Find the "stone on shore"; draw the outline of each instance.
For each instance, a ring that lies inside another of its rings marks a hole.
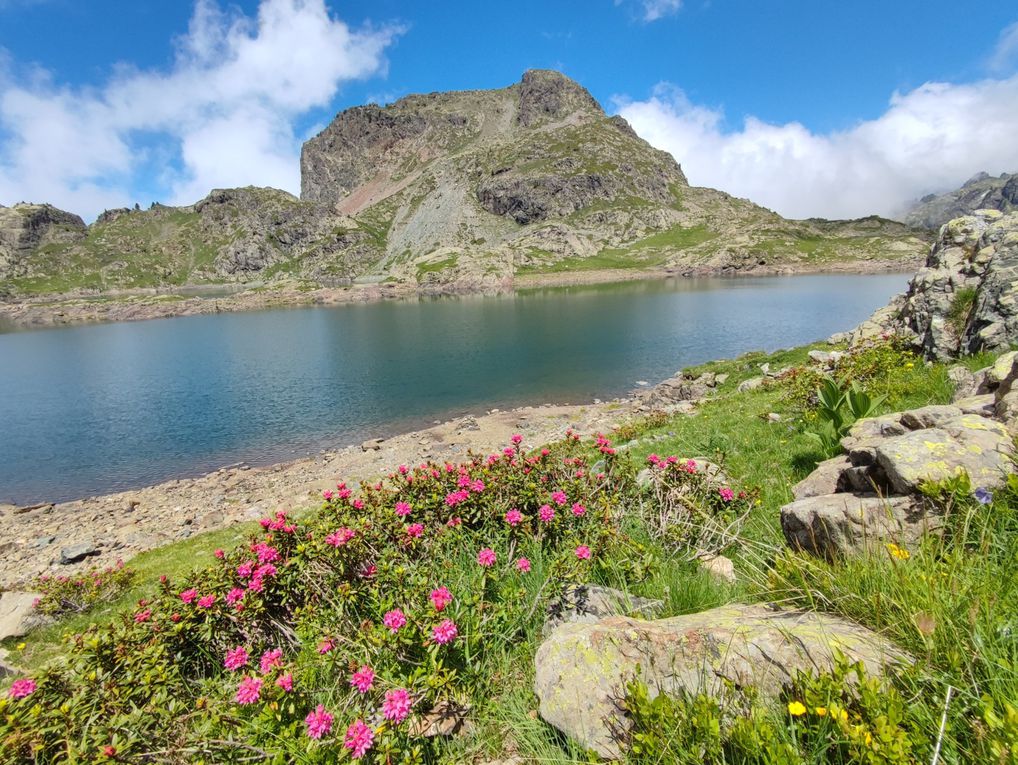
[[[37,598],[42,597],[40,593],[31,592],[8,591],[0,594],[0,640],[20,637],[49,620],[38,612],[33,605]]]

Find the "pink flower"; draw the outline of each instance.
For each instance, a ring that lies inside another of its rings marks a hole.
[[[424,528],[423,524],[419,523],[414,523],[407,526],[406,531],[407,535],[412,538],[420,538],[424,532]]]
[[[322,495],[323,499],[327,501],[331,501],[334,495],[331,490],[323,490]]]
[[[476,493],[482,493],[485,489],[485,483],[480,479],[475,479],[471,484],[471,490]]]
[[[135,614],[134,619],[135,623],[142,623],[149,620],[151,616],[151,609],[146,609]]]
[[[382,711],[384,718],[397,724],[407,717],[412,705],[412,701],[408,690],[400,688],[386,692],[382,707]]]
[[[29,696],[37,690],[37,684],[33,679],[27,678],[23,678],[13,682],[8,692],[8,696],[13,699],[19,699]]]
[[[292,691],[293,687],[293,678],[292,673],[287,673],[282,675],[276,680],[275,685],[283,690],[283,691],[288,693]]]
[[[266,563],[258,568],[255,572],[254,577],[259,580],[261,580],[267,576],[274,576],[277,572],[276,567],[270,563]]]
[[[225,554],[224,550],[220,549],[222,548],[218,548],[214,550],[214,556],[218,559],[223,559]]]
[[[238,704],[246,705],[258,702],[260,698],[260,692],[263,682],[262,678],[252,677],[244,677],[241,682],[236,693],[235,699]]]
[[[734,492],[729,488],[725,487],[720,489],[719,493],[723,501],[727,502],[731,502],[734,498]]]
[[[497,558],[495,552],[490,548],[484,548],[477,554],[477,563],[486,568],[495,564]]]
[[[305,719],[308,737],[314,739],[320,739],[331,731],[333,722],[333,716],[327,711],[323,705],[319,704],[316,709],[308,714]]]
[[[249,654],[243,646],[238,646],[231,650],[227,651],[224,662],[224,667],[230,671],[234,671],[246,665],[249,660]]]
[[[352,506],[356,509],[359,510],[363,509],[364,505],[364,501],[360,499],[356,499],[352,502]]]
[[[506,522],[511,526],[515,526],[522,522],[523,516],[521,512],[517,509],[513,508],[508,511],[505,515]]]
[[[462,522],[462,519],[458,517],[452,517],[447,521],[446,526],[452,528],[460,526]]]
[[[395,508],[395,512],[398,516],[405,517],[411,513],[412,509],[410,505],[405,502],[401,501],[396,503]]]
[[[453,597],[448,589],[443,586],[432,591],[429,597],[436,611],[440,612],[444,610],[445,607],[453,601]]]
[[[349,684],[356,689],[359,693],[363,694],[371,690],[375,677],[374,671],[368,666],[364,665],[357,671],[353,673]]]
[[[358,573],[362,578],[367,579],[373,578],[377,573],[378,570],[376,565],[372,563],[365,563],[360,569]]]
[[[526,558],[519,558],[516,562],[516,566],[519,571],[523,573],[527,573],[531,571],[531,562]]]
[[[573,504],[571,510],[573,515],[578,517],[582,516],[587,512],[585,507],[578,502]]]
[[[325,537],[325,542],[330,545],[336,547],[343,546],[353,539],[355,535],[355,531],[346,527],[342,527]]]
[[[238,566],[236,570],[238,577],[242,579],[246,579],[252,575],[254,568],[254,561],[248,560]]]
[[[555,511],[550,505],[544,504],[539,510],[539,517],[542,522],[549,522],[553,520],[555,516]]]
[[[566,493],[560,490],[559,490],[552,493],[551,495],[552,501],[561,506],[566,504],[568,500]]]
[[[450,619],[446,619],[432,629],[432,635],[435,642],[439,644],[446,644],[454,640],[458,633],[457,625]]]
[[[184,591],[180,593],[180,599],[186,604],[192,603],[197,596],[197,591],[193,588]]]
[[[279,559],[280,555],[277,549],[263,542],[255,545],[251,550],[257,554],[259,564],[263,564],[270,563]]]
[[[243,599],[245,592],[242,588],[232,588],[226,596],[226,601],[228,605],[234,605]]]
[[[697,472],[697,463],[692,459],[688,459],[685,464],[685,468],[686,472],[691,474]]]
[[[401,465],[398,467],[398,471],[400,474],[405,476],[409,472],[409,468],[405,465]]]
[[[263,652],[260,662],[260,670],[262,674],[266,674],[270,672],[273,667],[282,667],[282,650],[278,648]]]
[[[513,444],[518,445],[522,442],[523,438],[521,434],[514,434],[510,439]]]
[[[360,759],[373,746],[374,733],[372,729],[361,720],[358,719],[348,727],[344,741],[344,747],[351,750],[351,759]]]
[[[591,558],[591,551],[589,547],[585,545],[579,545],[575,550],[575,554],[578,559],[583,560]]]
[[[197,601],[197,605],[202,608],[207,609],[212,607],[216,600],[216,596],[214,594],[211,594],[204,596]]]
[[[449,493],[446,497],[445,502],[448,507],[453,507],[469,498],[469,491],[462,489],[458,491]]]
[[[647,458],[647,462],[652,465],[657,465],[661,462],[661,458],[655,453],[651,453]]]
[[[385,613],[383,617],[383,623],[394,635],[401,628],[406,625],[407,621],[405,614],[399,608]]]
[[[319,643],[317,647],[317,652],[323,655],[328,653],[333,650],[334,646],[334,641],[330,638],[326,638]]]

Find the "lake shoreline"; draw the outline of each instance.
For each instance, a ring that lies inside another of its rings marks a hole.
[[[0,589],[24,589],[39,573],[68,574],[93,566],[109,566],[140,553],[202,533],[260,519],[279,510],[292,511],[311,506],[342,480],[355,487],[360,482],[378,480],[404,464],[459,462],[469,458],[469,452],[494,453],[506,446],[513,434],[520,433],[529,448],[563,437],[568,428],[584,436],[605,432],[648,410],[640,396],[582,404],[526,406],[504,411],[493,409],[484,414],[462,416],[425,428],[367,441],[361,445],[323,451],[307,457],[253,468],[242,462],[189,478],[171,480],[144,487],[69,501],[25,506],[0,505],[0,522],[10,533],[0,546]],[[75,548],[88,554],[70,563],[62,562],[66,552]]]
[[[304,290],[289,286],[270,288],[259,286],[214,296],[186,296],[166,291],[119,291],[102,295],[51,295],[0,303],[0,331],[5,324],[14,329],[32,329],[90,324],[148,320],[153,319],[286,308],[323,307],[394,300],[407,300],[457,296],[510,294],[516,291],[650,280],[723,277],[729,278],[794,275],[911,273],[918,264],[897,259],[847,262],[817,265],[776,266],[762,265],[736,271],[722,269],[648,270],[612,269],[521,275],[497,284],[452,284],[434,288],[395,283],[362,284],[349,287]],[[234,290],[238,285],[206,285],[182,288],[191,291]]]

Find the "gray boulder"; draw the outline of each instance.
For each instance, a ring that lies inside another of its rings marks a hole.
[[[819,463],[812,473],[792,487],[792,496],[797,500],[820,496],[835,493],[843,488],[842,474],[853,466],[847,455],[841,455]]]
[[[1001,485],[1011,468],[1012,441],[1004,427],[995,421],[974,415],[962,415],[935,428],[928,428],[886,439],[875,447],[876,463],[880,472],[895,493],[906,494],[917,491],[921,482],[943,480],[955,476],[960,469],[967,472],[974,486],[993,487]]]
[[[41,597],[40,593],[30,592],[8,591],[0,594],[0,640],[24,636],[31,630],[47,622],[48,618],[36,611],[33,603]]]
[[[569,624],[556,629],[540,646],[535,657],[535,686],[541,718],[606,759],[622,756],[629,726],[623,703],[626,685],[638,676],[653,695],[704,692],[723,697],[731,683],[738,687],[754,686],[764,698],[775,698],[798,670],[823,670],[831,667],[839,651],[853,661],[861,661],[869,672],[877,676],[886,666],[909,659],[884,638],[847,620],[811,612],[778,610],[759,605],[730,605],[699,613],[654,621],[614,617],[591,624]]]
[[[782,530],[790,547],[830,560],[840,559],[868,549],[872,550],[888,542],[894,542],[903,546],[913,545],[924,534],[939,529],[940,517],[928,515],[920,500],[910,497],[881,497],[875,494],[838,493],[797,500],[782,507],[780,517]]]

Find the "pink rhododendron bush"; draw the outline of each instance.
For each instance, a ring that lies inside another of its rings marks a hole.
[[[262,520],[260,534],[236,549],[218,552],[215,564],[181,581],[161,578],[159,594],[116,622],[75,637],[68,660],[16,683],[0,702],[0,746],[24,761],[238,762],[433,761],[447,743],[429,732],[428,713],[442,705],[474,710],[497,693],[498,672],[489,660],[539,632],[547,600],[568,583],[596,582],[639,587],[655,558],[632,534],[633,471],[603,437],[590,446],[571,436],[553,448],[527,453],[517,439],[502,452],[459,465],[427,464],[399,470],[383,482],[355,490],[340,482],[317,510],[293,517],[281,512]]]

